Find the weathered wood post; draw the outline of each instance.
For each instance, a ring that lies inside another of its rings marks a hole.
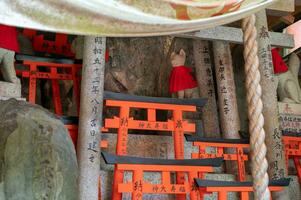
[[[213,47],[215,66],[216,79],[217,83],[218,98],[221,121],[221,126],[223,133],[223,138],[234,139],[239,139],[240,121],[239,117],[238,110],[236,95],[236,89],[235,85],[231,53],[230,46],[229,42],[215,41],[213,43]]]
[[[215,65],[215,71],[217,84],[219,111],[221,122],[221,126],[223,138],[232,139],[239,139],[240,137],[239,133],[240,127],[240,122],[237,103],[235,82],[234,81],[234,77],[230,45],[228,42],[218,41],[214,41],[213,44],[214,59]],[[237,171],[237,166],[235,162],[228,161],[227,164],[227,171],[235,174]]]
[[[263,105],[264,127],[266,134],[265,142],[268,147],[267,152],[267,158],[269,165],[268,171],[270,179],[277,179],[282,178],[287,174],[285,164],[285,159],[284,152],[282,146],[282,141],[281,132],[279,129],[279,116],[277,98],[277,85],[278,81],[276,76],[274,74],[271,51],[270,36],[268,30],[266,11],[262,10],[256,14],[256,27],[258,34],[257,36],[258,46],[259,68],[261,76],[262,94]],[[273,199],[290,199],[285,189],[284,191],[273,194]]]
[[[207,103],[202,111],[202,117],[205,137],[219,138],[221,137],[220,132],[216,100],[215,96],[215,92],[212,68],[212,66],[209,49],[209,42],[195,39],[197,40],[193,40],[193,44],[194,58],[196,70],[196,77],[198,84],[199,92],[200,96],[208,99]]]
[[[79,135],[77,147],[77,151],[79,168],[79,178],[78,182],[79,196],[78,200],[98,200],[98,184],[100,168],[100,149],[99,144],[101,137],[101,131],[100,133],[102,115],[103,97],[104,74],[105,62],[104,58],[105,54],[106,39],[103,37],[86,36],[84,40],[83,61],[81,91],[79,121]]]

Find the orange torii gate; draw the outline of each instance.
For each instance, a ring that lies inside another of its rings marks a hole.
[[[134,96],[109,92],[105,92],[104,97],[106,107],[119,107],[119,115],[111,119],[105,119],[104,126],[106,128],[114,128],[118,129],[116,153],[118,155],[126,155],[127,152],[128,129],[143,130],[167,131],[173,132],[175,159],[184,159],[184,132],[195,133],[195,124],[183,120],[183,112],[196,112],[197,106],[201,107],[206,103],[206,99],[185,99],[187,100],[179,99],[163,98]],[[130,109],[134,109],[147,109],[147,120],[136,120],[130,117]],[[166,110],[172,112],[172,118],[166,122],[158,121],[156,119],[156,110]],[[113,190],[117,191],[117,183],[123,180],[123,171],[115,168]],[[177,173],[177,182],[179,183],[183,182],[184,177],[182,173]],[[114,193],[113,199],[121,199],[121,194]]]
[[[301,136],[300,134],[290,133],[283,133],[283,137],[282,137],[284,148],[285,148],[286,164],[287,169],[288,169],[288,165],[289,159],[293,159],[294,163],[297,173],[300,185],[301,183]]]
[[[117,200],[116,196],[122,195],[122,193],[131,193],[131,200],[143,200],[143,194],[149,193],[150,194],[171,194],[182,195],[186,198],[186,194],[189,194],[191,200],[199,200],[198,188],[195,185],[195,180],[198,176],[198,173],[213,172],[213,167],[217,167],[221,165],[223,161],[223,158],[201,159],[186,159],[174,160],[160,159],[144,158],[125,156],[118,156],[102,152],[102,156],[107,164],[114,164],[117,170],[133,172],[132,181],[123,182],[123,179],[117,181],[115,180],[116,187],[113,188],[113,194],[115,194],[112,199]],[[145,172],[161,172],[160,183],[156,184],[145,181],[143,177]],[[188,175],[188,180],[184,180],[180,183],[173,183],[171,180],[171,172],[184,173]]]
[[[193,144],[193,145],[198,147],[199,152],[193,153],[192,154],[192,158],[211,158],[222,157],[225,159],[223,160],[235,161],[237,162],[238,170],[238,180],[241,181],[246,181],[245,163],[248,159],[248,155],[244,153],[244,149],[249,149],[250,145],[249,144],[249,140],[247,139],[233,139],[211,138],[205,138],[196,136],[186,135],[186,140],[194,143]],[[216,149],[216,153],[207,153],[205,149],[209,147],[212,147]],[[235,149],[235,153],[227,153],[226,150],[228,148]]]
[[[79,86],[80,82],[80,78],[77,73],[81,70],[81,64],[76,63],[76,61],[71,59],[61,59],[41,57],[22,55],[18,54],[20,55],[16,55],[16,60],[21,62],[29,68],[25,70],[16,70],[17,75],[23,78],[29,78],[29,92],[28,101],[32,103],[36,102],[37,79],[44,79],[51,80],[53,103],[54,103],[55,113],[58,115],[63,115],[61,101],[59,84],[59,80],[69,80],[73,81],[73,92],[75,96],[76,100],[77,107],[77,111],[79,111],[80,96],[80,88]],[[46,72],[39,69],[41,67],[48,70]]]

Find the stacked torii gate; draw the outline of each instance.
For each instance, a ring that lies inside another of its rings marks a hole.
[[[255,193],[256,199],[269,199],[270,195],[268,188],[268,163],[266,159],[266,152],[268,153],[267,157],[270,163],[278,160],[278,165],[277,169],[269,169],[271,175],[285,169],[284,155],[282,160],[276,156],[276,152],[272,149],[267,152],[266,143],[270,146],[274,146],[281,143],[280,137],[273,137],[275,131],[279,134],[279,130],[276,91],[270,52],[271,46],[286,47],[293,47],[293,38],[287,35],[278,33],[269,33],[267,24],[265,10],[244,19],[242,25],[242,29],[221,26],[216,28],[189,34],[182,34],[177,36],[205,40],[218,40],[237,43],[243,43],[245,46],[244,54],[245,62],[246,83],[247,93],[249,124],[249,130],[251,139],[252,163],[252,173],[254,181]],[[96,144],[100,141],[101,133],[95,134],[100,130],[101,120],[103,90],[104,74],[104,56],[106,39],[102,37],[85,36],[84,59],[82,80],[80,118],[78,148],[78,159],[80,171],[79,182],[79,199],[97,199],[98,193],[97,187],[98,183],[99,165],[100,151],[88,151],[87,146]],[[265,56],[258,56],[258,51],[265,50],[266,52]],[[280,199],[286,199],[284,195],[288,194],[282,194]],[[97,121],[100,123],[90,123]],[[261,34],[266,35],[263,38]],[[264,85],[263,89],[260,85]]]

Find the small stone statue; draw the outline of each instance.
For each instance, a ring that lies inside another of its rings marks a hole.
[[[169,90],[171,94],[175,93],[177,94],[177,98],[191,98],[195,96],[193,95],[199,93],[193,90],[197,90],[197,83],[191,73],[192,69],[189,67],[184,66],[185,64],[186,56],[185,52],[182,48],[179,53],[180,54],[176,54],[174,51],[171,55],[171,63],[173,67],[170,77],[169,82]]]
[[[19,47],[17,39],[17,31],[15,27],[12,27],[0,24],[0,62],[2,75],[5,81],[11,83],[20,84],[20,80],[17,78],[14,66],[14,58],[15,52],[19,52]]]
[[[300,104],[301,102],[301,91],[300,86],[298,80],[298,76],[300,65],[300,61],[298,56],[294,53],[292,53],[289,58],[289,64],[288,62],[289,67],[288,71],[279,75],[278,92],[279,97],[281,102],[288,103],[295,103]]]

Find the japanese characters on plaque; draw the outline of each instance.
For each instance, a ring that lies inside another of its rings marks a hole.
[[[168,130],[171,128],[168,126],[168,122],[151,122],[145,121],[141,121],[138,123],[138,127],[139,129],[143,129],[148,130],[146,129],[153,130]]]
[[[269,163],[269,168],[274,169],[273,172],[275,172],[271,175],[271,179],[280,179],[284,177],[285,177],[285,173],[284,169],[280,169],[279,166],[279,165],[278,161],[273,161],[275,162]]]
[[[272,59],[271,50],[271,46],[269,42],[270,36],[268,30],[268,28],[264,26],[262,26],[259,31],[258,36],[259,36],[259,40],[266,40],[267,44],[268,45],[261,45],[262,47],[257,51],[259,52],[258,55],[261,61],[261,63],[260,64],[263,69],[263,73],[266,78],[274,82],[274,71]]]
[[[202,50],[203,56],[203,62],[205,65],[205,70],[206,74],[205,79],[207,87],[207,93],[208,97],[213,97],[214,92],[213,77],[211,66],[211,63],[209,50],[207,45],[205,45]]]
[[[122,144],[121,145],[121,149],[119,149],[117,153],[120,154],[126,154],[127,152],[127,137],[128,133],[129,119],[128,117],[121,117],[120,120],[120,128],[119,128],[121,132],[121,136],[119,140],[118,139],[118,143]]]
[[[133,194],[136,200],[137,199],[142,199],[143,195],[143,187],[142,180],[137,180],[139,181],[135,181],[133,185],[133,191],[134,189],[133,193],[134,192]]]
[[[217,68],[216,75],[217,80],[219,83],[219,91],[221,95],[222,101],[221,100],[222,108],[222,112],[227,116],[230,111],[230,106],[231,102],[235,100],[235,98],[233,95],[234,92],[235,94],[234,82],[233,75],[230,70],[231,70],[231,68],[226,66],[226,61],[222,58],[227,58],[226,54],[225,56],[221,57],[219,57],[219,64]]]
[[[164,186],[166,185],[155,185],[152,187],[152,191],[155,193],[184,193],[186,192],[186,188],[184,186],[178,187],[177,187],[174,185]]]
[[[35,77],[39,78],[50,79],[56,78],[62,80],[72,80],[72,76],[68,74],[59,73],[51,74],[53,73],[39,72],[29,72],[34,74],[29,75],[32,77],[37,78]]]
[[[173,134],[175,134],[175,138],[174,141],[177,146],[177,144],[180,146],[176,147],[178,149],[175,152],[175,157],[178,159],[183,159],[184,157],[184,139],[183,122],[183,120],[182,119],[178,119],[174,117],[174,123],[175,129]]]
[[[90,98],[91,99],[89,108],[92,109],[89,111],[91,118],[89,125],[90,126],[89,139],[87,149],[90,155],[89,160],[92,164],[97,155],[98,157],[99,147],[99,143],[98,139],[97,134],[99,134],[100,126],[100,107],[102,102],[99,98],[100,94],[103,90],[101,87],[101,82],[100,78],[102,77],[101,65],[104,65],[104,59],[105,39],[101,37],[95,37],[93,47],[91,50],[93,61],[91,61],[91,69],[90,73],[91,77],[88,81],[89,81],[90,89],[89,94],[91,95]]]
[[[301,136],[301,106],[300,104],[296,104],[284,103],[278,102],[279,112],[279,119],[281,131],[285,133],[293,133],[300,134]]]

